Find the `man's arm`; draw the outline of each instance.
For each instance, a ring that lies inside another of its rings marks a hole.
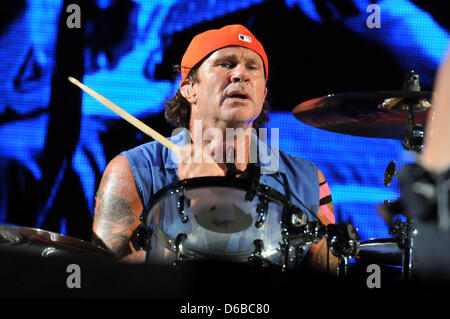
[[[323,238],[319,243],[310,246],[308,253],[305,257],[307,264],[316,270],[323,273],[327,272],[327,267],[330,274],[336,274],[339,260],[331,252],[328,247],[326,238]],[[320,204],[317,214],[320,221],[326,226],[331,223],[331,224],[335,223],[334,207],[331,196],[331,193],[323,173],[318,169],[320,195]]]
[[[141,251],[136,252],[133,242],[133,238],[140,223],[140,216],[143,206],[135,180],[127,159],[124,155],[119,155],[110,162],[104,172],[97,194],[95,204],[95,213],[93,227],[93,243],[106,248],[113,252],[116,257],[120,259],[129,255],[137,257],[139,261],[143,261],[145,254]]]

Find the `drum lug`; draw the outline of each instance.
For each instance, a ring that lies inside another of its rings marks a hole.
[[[253,241],[255,248],[254,252],[251,254],[254,255],[261,256],[262,254],[263,248],[264,250],[264,245],[263,240],[259,239],[257,239]]]
[[[186,214],[186,208],[189,208],[190,206],[190,200],[183,195],[181,195],[177,203],[177,205],[178,213],[182,222],[182,223],[186,224],[189,220],[189,218]]]
[[[144,250],[148,251],[151,249],[150,242],[152,231],[151,229],[147,229],[144,225],[140,225],[135,231],[131,239],[132,239],[133,246],[134,246],[136,250]]]
[[[297,207],[292,205],[290,208],[290,225],[296,227],[304,225],[308,224],[307,223],[307,215],[301,210]]]
[[[303,255],[305,250],[304,246],[299,245],[295,245],[297,246],[294,246],[295,251],[294,260],[294,265],[295,267],[301,264],[301,263],[303,259]]]
[[[289,256],[289,240],[283,239],[283,241],[284,242],[280,243],[280,254],[281,252],[280,259],[281,269],[282,271],[286,271],[288,266]]]
[[[182,261],[183,255],[183,247],[182,243],[187,239],[187,235],[184,233],[179,233],[176,238],[172,247],[173,252],[175,252],[176,258],[176,259],[173,264],[175,266],[179,265],[178,264],[178,262]]]
[[[255,227],[257,228],[261,228],[263,225],[267,217],[268,205],[268,201],[266,197],[264,196],[262,199],[261,203],[258,203],[257,206],[256,211],[258,215],[257,221],[255,223]]]

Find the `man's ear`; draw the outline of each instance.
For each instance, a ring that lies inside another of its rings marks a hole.
[[[182,81],[180,87],[180,92],[183,97],[191,104],[196,102],[196,98],[197,96],[195,86],[192,80],[186,79]]]

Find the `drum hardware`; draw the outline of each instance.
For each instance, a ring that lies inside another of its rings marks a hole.
[[[357,238],[356,229],[349,223],[341,223],[337,224],[330,224],[326,226],[327,230],[327,236],[329,243],[330,249],[334,256],[341,258],[353,258],[357,255],[359,248],[359,244]]]
[[[148,259],[150,255],[151,249],[152,251],[151,241],[150,239],[153,233],[153,231],[152,227],[151,227],[147,229],[142,223],[138,228],[136,236],[137,238],[137,245],[138,249],[136,250],[145,250],[146,252],[145,262],[147,263],[149,261]]]
[[[293,247],[295,247],[295,257],[294,264],[299,266],[302,261],[304,259],[299,257],[302,256],[303,256],[304,252],[305,251],[304,246],[298,245],[297,245]]]
[[[402,222],[400,218],[397,218],[392,224],[389,230],[389,234],[393,235],[399,247],[403,251],[402,262],[402,280],[408,281],[412,279],[413,272],[414,266],[414,238],[418,231],[415,228],[415,223],[414,218],[408,218],[406,222]]]
[[[406,150],[411,150],[417,152],[421,152],[423,148],[424,132],[423,126],[420,124],[414,124],[414,116],[412,112],[411,113],[411,117],[412,118],[408,117],[408,126],[406,130],[406,134],[404,139],[402,139],[402,145],[405,149]]]
[[[420,110],[427,109],[432,105],[423,103],[423,101],[412,98],[405,98],[402,102],[404,106],[400,106],[403,110],[405,107],[408,112],[408,117],[405,136],[402,140],[402,146],[407,150],[411,150],[416,152],[420,152],[423,148],[424,131],[422,123],[415,123],[414,118],[414,114],[416,110]],[[415,71],[410,71],[405,77],[405,78],[402,90],[406,92],[420,92],[419,76]]]
[[[318,242],[319,240],[312,238],[321,236],[317,232],[308,235],[308,239],[305,240],[305,237],[299,236],[297,231],[301,228],[305,228],[303,230],[303,234],[307,233],[310,225],[307,224],[307,216],[299,207],[292,205],[289,209],[289,216],[290,214],[289,222],[287,228],[285,232],[286,240],[289,242],[288,249],[282,249],[285,254],[285,259],[293,267],[301,264],[302,258],[299,257],[303,255],[304,249],[304,245],[310,242]]]
[[[401,218],[397,218],[394,222],[391,221],[389,227],[389,235],[393,235],[394,238],[398,246],[403,252],[402,257],[402,279],[406,281],[411,280],[412,278],[414,267],[414,238],[418,231],[415,228],[415,222],[414,218],[408,217],[406,221],[402,222]],[[386,200],[384,205],[389,210],[388,215],[384,217],[385,219],[401,212],[398,209],[403,207],[400,200],[392,203]]]
[[[151,228],[147,229],[143,225],[141,219],[141,223],[136,229],[131,237],[131,241],[134,247],[138,250],[146,250],[151,248],[149,245],[149,239],[151,235],[152,231],[152,229]]]
[[[259,196],[259,198],[261,202],[257,204],[256,212],[258,215],[257,220],[255,223],[255,227],[257,228],[261,228],[266,220],[267,216],[268,208],[268,204],[269,206],[268,200],[266,196]]]
[[[257,239],[253,241],[255,248],[255,249],[252,254],[248,257],[248,261],[252,264],[259,267],[268,268],[273,268],[278,270],[282,267],[271,260],[267,258],[263,257],[264,244],[262,240],[261,239]]]
[[[394,238],[399,248],[403,251],[402,270],[402,278],[409,281],[412,277],[412,272],[414,267],[413,262],[414,236],[416,235],[415,222],[414,218],[408,217],[404,223],[399,217],[394,221],[392,221],[393,217],[400,214],[405,215],[405,208],[401,198],[392,202],[387,200],[384,202],[382,214],[383,219],[389,224],[389,235],[393,235]]]
[[[296,244],[296,241],[288,238],[288,234],[282,235],[285,237],[279,245],[280,245],[279,252],[280,250],[280,264],[278,268],[283,272],[295,269],[299,265],[303,259],[299,257],[303,256],[304,248],[302,244]]]
[[[392,221],[393,217],[400,214],[405,215],[405,206],[401,198],[394,202],[386,201],[384,203],[384,214],[387,215],[382,217],[389,223],[389,234],[393,236],[397,243],[399,248],[403,251],[402,262],[402,279],[407,281],[412,279],[414,264],[414,236],[416,235],[415,222],[414,218],[408,216],[404,223],[399,217],[394,221]],[[385,175],[385,186],[390,186],[390,177],[399,177],[400,173],[396,171],[395,163],[393,160],[388,166]],[[414,151],[420,151],[422,145],[417,144]],[[404,169],[409,170],[413,164],[405,164]]]
[[[383,182],[385,187],[390,186],[391,182],[392,182],[393,178],[397,177],[396,164],[396,162],[394,161],[390,161],[385,171],[384,176],[384,178]]]
[[[411,97],[407,97],[391,106],[391,108],[406,110],[408,115],[406,124],[405,135],[401,140],[403,148],[408,151],[421,152],[423,148],[424,130],[422,123],[415,123],[415,112],[420,111],[427,110],[431,107],[430,103],[423,100]],[[406,222],[402,222],[399,218],[392,223],[389,232],[398,242],[399,248],[403,250],[402,271],[402,280],[411,280],[412,278],[414,252],[414,238],[416,231],[414,218],[408,217]],[[405,77],[402,90],[405,92],[420,92],[420,87],[419,76],[415,71],[410,71]],[[394,161],[390,161],[385,173],[384,185],[389,186],[392,179],[398,175]]]
[[[183,251],[183,242],[187,239],[187,235],[184,233],[179,233],[174,241],[172,249],[175,254],[175,260],[172,265],[176,267],[178,267],[180,262],[182,261],[184,256]]]
[[[338,263],[337,276],[341,278],[347,278],[349,275],[349,261],[350,259],[346,257],[341,257],[343,258],[339,258]]]
[[[291,216],[290,219],[290,225],[295,226],[293,227],[298,226],[305,225],[307,222],[307,216],[301,209],[296,206],[291,205],[293,206],[290,207],[291,213],[290,211]]]
[[[358,253],[359,249],[359,245],[357,238],[356,230],[352,225],[348,223],[330,224],[326,226],[319,221],[315,221],[299,226],[291,227],[290,242],[298,247],[318,243],[323,237],[327,238],[328,245],[333,255],[339,258],[341,273],[345,275],[348,273],[348,260],[355,257]]]
[[[251,254],[254,255],[261,256],[262,252],[264,248],[264,244],[262,240],[261,239],[257,239],[253,241],[255,248],[254,252]]]
[[[389,235],[393,235],[393,236],[397,243],[400,249],[404,249],[406,245],[406,231],[407,233],[406,223],[402,222],[401,219],[402,218],[398,218],[394,221],[393,221],[389,228]]]
[[[312,235],[306,230],[301,231],[304,227],[308,229],[307,216],[299,207],[292,204],[284,207],[281,220],[281,227],[282,241],[279,243],[281,271],[285,271],[298,265],[299,259],[297,255],[292,256],[293,251],[297,252],[298,251],[297,247],[307,244],[304,234]]]
[[[283,241],[280,245],[280,250],[282,258],[282,271],[288,268],[293,268],[299,264],[299,256],[292,253],[300,251],[297,247],[301,247],[319,242],[326,232],[324,226],[320,222],[317,221],[304,224],[290,224],[283,228]],[[297,217],[293,218],[296,219],[302,220]]]
[[[150,255],[151,249],[151,241],[150,239],[152,235],[153,231],[153,224],[150,224],[150,227],[147,228],[144,224],[143,212],[140,216],[140,224],[137,229],[136,232],[136,237],[137,247],[141,250],[145,250],[146,252],[145,260],[146,264],[149,260],[148,259]]]
[[[183,195],[181,195],[177,203],[178,215],[179,215],[182,222],[182,223],[186,224],[189,220],[189,218],[186,214],[186,213],[185,209],[190,207],[190,199],[187,198]]]
[[[280,247],[280,259],[281,271],[285,271],[288,269],[289,261],[290,261],[289,254],[289,247],[290,243],[288,237],[287,239],[288,234],[286,229],[282,229],[282,242],[279,243]]]
[[[327,236],[328,246],[334,256],[338,257],[338,277],[348,277],[349,260],[357,256],[359,252],[359,243],[357,239],[356,229],[351,224],[347,223],[342,223],[338,224],[329,224],[327,227]]]
[[[288,228],[290,232],[287,232],[287,236],[290,241],[292,245],[309,245],[317,243],[324,237],[326,236],[327,232],[327,228],[319,221],[315,221],[313,222],[309,222],[305,224],[301,225],[292,225]]]

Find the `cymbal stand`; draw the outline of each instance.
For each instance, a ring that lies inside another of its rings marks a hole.
[[[402,279],[406,281],[411,280],[414,267],[414,237],[416,233],[415,224],[415,220],[411,217],[407,217],[407,221],[403,222],[399,219],[393,222],[390,230],[390,234],[393,234],[398,244],[399,248],[403,250],[402,263]],[[403,103],[407,106],[408,114],[408,119],[405,132],[405,136],[402,140],[402,145],[406,151],[412,151],[417,153],[421,152],[423,148],[424,132],[422,125],[414,122],[414,116],[415,108],[418,103],[416,99],[413,98],[409,99],[405,99]],[[402,90],[410,92],[419,92],[420,90],[419,76],[415,71],[410,71],[405,77]],[[395,162],[391,162],[388,167],[385,174],[385,186],[389,186],[390,182],[393,177],[397,177],[397,172],[395,172]]]
[[[408,98],[403,101],[404,105],[408,108],[408,120],[407,122],[405,136],[402,140],[402,145],[406,150],[410,151],[419,152],[423,149],[423,145],[424,133],[423,126],[419,123],[414,123],[414,113],[419,101],[415,98]],[[410,92],[420,92],[419,76],[416,72],[412,71],[406,75],[402,90]]]

